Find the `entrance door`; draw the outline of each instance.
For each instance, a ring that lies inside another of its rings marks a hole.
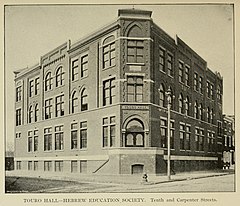
[[[132,165],[132,174],[142,174],[143,172],[144,165],[138,164],[134,164],[136,165]]]

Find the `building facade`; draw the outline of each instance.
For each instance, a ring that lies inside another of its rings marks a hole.
[[[39,64],[31,68],[15,71],[16,100],[16,113],[15,166],[16,170],[31,170],[51,172],[101,173],[120,174],[132,174],[145,172],[155,174],[166,172],[167,144],[167,112],[166,91],[171,90],[171,167],[174,172],[217,168],[222,166],[222,102],[223,80],[219,73],[213,73],[207,66],[207,62],[203,59],[177,36],[175,40],[154,23],[151,17],[152,12],[133,9],[118,10],[118,19],[110,24],[85,38],[73,44],[68,41],[41,57]]]

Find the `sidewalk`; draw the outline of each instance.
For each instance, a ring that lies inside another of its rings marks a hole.
[[[20,170],[22,171],[6,171],[6,176],[10,176],[40,178],[57,180],[74,181],[84,183],[93,182],[97,184],[99,183],[102,184],[155,184],[166,183],[176,181],[180,181],[210,177],[227,175],[230,174],[234,174],[234,170],[225,170],[205,171],[197,171],[181,173],[176,174],[171,176],[171,180],[169,181],[166,175],[148,175],[148,182],[143,181],[142,175],[108,175],[96,174],[88,175],[90,174],[68,173],[52,173],[44,172],[40,173],[35,171],[26,171]]]

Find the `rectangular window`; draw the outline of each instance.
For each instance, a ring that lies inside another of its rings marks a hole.
[[[163,119],[160,119],[160,133],[161,137],[160,142],[160,147],[165,148],[167,147],[167,120]]]
[[[103,68],[107,68],[115,65],[115,42],[111,42],[113,43],[109,43],[109,44],[104,46],[103,49]]]
[[[33,147],[34,151],[38,151],[38,130],[35,130],[34,133],[34,149]]]
[[[71,126],[71,149],[77,149],[77,142],[78,136],[77,138],[78,128],[78,123],[72,123]]]
[[[40,90],[40,81],[39,77],[35,79],[35,95],[38,95]]]
[[[199,150],[202,151],[204,150],[204,130],[202,129],[200,129],[200,133],[199,146]]]
[[[128,63],[144,63],[144,45],[142,40],[128,40],[127,45],[127,59]]]
[[[198,151],[199,151],[199,143],[200,135],[199,128],[196,128],[195,131],[195,150]]]
[[[173,56],[170,54],[168,54],[167,57],[167,63],[168,75],[173,76]]]
[[[174,132],[175,128],[174,123],[172,120],[170,123],[170,148],[173,149],[174,149]]]
[[[115,78],[111,79],[110,79],[103,82],[103,106],[110,105],[114,103],[115,103],[116,96],[115,79]]]
[[[17,109],[16,112],[16,126],[22,125],[21,124],[21,109]]]
[[[75,161],[71,161],[71,171],[72,173],[76,173],[77,171],[77,161],[73,160]]]
[[[83,121],[85,122],[81,122],[80,125],[80,149],[85,148],[87,148],[87,121]]]
[[[64,95],[63,95],[56,97],[56,117],[63,116],[64,114]]]
[[[29,95],[31,98],[34,94],[34,80],[30,80],[29,83]]]
[[[21,170],[21,161],[17,161],[16,164],[16,168],[17,170]]]
[[[179,82],[183,83],[184,81],[183,79],[184,75],[183,77],[183,72],[184,64],[181,62],[179,62]]]
[[[180,133],[180,149],[183,150],[185,149],[185,125],[184,124],[180,124],[180,131],[179,129]]]
[[[79,65],[78,67],[79,63],[79,61],[80,60],[76,59],[72,61],[72,81],[74,81],[78,79],[78,69]]]
[[[63,127],[62,125],[60,126],[56,126],[55,129],[55,150],[63,150],[64,145],[63,140],[64,139],[63,134]]]
[[[207,95],[210,99],[210,83],[211,82],[207,81]]]
[[[85,160],[81,160],[80,163],[80,173],[87,173],[87,161]]]
[[[185,136],[186,134],[185,139],[186,150],[190,150],[190,146],[191,132],[191,127],[187,125],[186,126],[186,131]]]
[[[210,96],[213,100],[214,98],[214,88],[213,84],[210,84]]]
[[[58,172],[62,172],[63,170],[63,161],[55,161],[55,171]]]
[[[52,150],[52,129],[51,127],[49,128],[45,128],[44,131],[44,151],[48,151]]]
[[[198,91],[198,74],[196,73],[194,73],[194,90],[197,91]]]
[[[127,79],[127,97],[128,102],[143,102],[143,77],[141,76],[128,76]]]
[[[28,152],[32,152],[33,150],[33,132],[32,131],[28,131]]]
[[[38,170],[38,161],[34,161],[34,169],[35,171]]]
[[[21,138],[21,132],[17,132],[16,134],[16,138]]]
[[[188,87],[190,85],[190,81],[189,77],[190,77],[189,73],[190,71],[190,67],[186,65],[185,68],[185,83]]]
[[[159,67],[160,71],[166,72],[165,71],[165,50],[161,48],[159,48]]]
[[[22,86],[20,86],[16,88],[16,102],[23,100],[22,99]]]
[[[200,93],[203,93],[203,77],[200,76],[199,79],[199,89]]]
[[[52,118],[53,108],[52,109],[52,104],[53,100],[51,99],[47,99],[49,100],[45,100],[45,119],[49,119]]]
[[[50,161],[44,161],[44,171],[52,171],[52,162]]]
[[[220,136],[221,138],[222,134],[222,122],[218,121],[218,127],[217,132],[218,136]]]
[[[114,116],[109,118],[108,117],[104,118],[103,119],[103,127],[102,125],[103,131],[103,147],[108,147],[106,146],[114,147],[115,145],[115,128],[116,130],[115,122],[115,118]]]
[[[85,55],[81,57],[81,78],[88,76],[88,55]]]
[[[32,161],[28,161],[28,170],[32,170]]]

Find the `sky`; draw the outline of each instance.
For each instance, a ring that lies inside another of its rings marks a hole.
[[[233,35],[233,8],[231,5],[223,4],[221,5],[103,5],[82,5],[14,6],[5,6],[5,13],[5,91],[6,131],[7,147],[11,147],[15,137],[14,130],[14,107],[15,97],[14,76],[13,71],[32,66],[39,63],[41,56],[70,39],[72,43],[93,32],[116,19],[118,9],[127,8],[133,8],[153,11],[152,16],[153,21],[173,38],[177,35],[205,60],[208,66],[211,70],[220,72],[223,77],[224,86],[223,93],[223,113],[228,114],[234,114],[234,58]]]

